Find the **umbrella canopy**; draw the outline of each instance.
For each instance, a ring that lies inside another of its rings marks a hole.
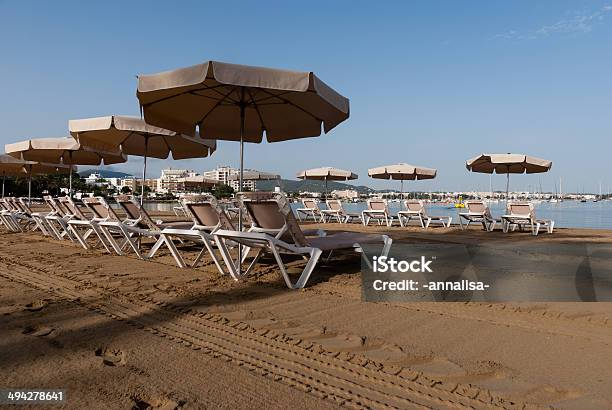
[[[472,172],[505,174],[540,173],[549,171],[552,166],[552,161],[542,159],[535,157],[522,154],[483,154],[471,159],[466,162],[466,168]]]
[[[73,120],[69,120],[69,128],[71,135],[83,144],[91,144],[102,143],[120,148],[124,154],[140,156],[144,157],[142,190],[141,195],[141,204],[144,199],[144,190],[146,175],[146,163],[148,156],[160,159],[166,159],[172,153],[173,160],[204,157],[212,154],[216,149],[216,141],[202,139],[195,133],[193,137],[147,124],[144,120],[134,117],[112,115],[112,116]]]
[[[401,187],[400,192],[403,196],[403,180],[418,180],[431,179],[435,178],[437,174],[437,170],[435,169],[417,166],[403,163],[396,164],[372,168],[368,170],[368,174],[371,178],[380,179],[384,179],[401,180]]]
[[[435,178],[437,174],[437,170],[403,163],[390,165],[372,168],[368,170],[368,175],[373,178],[380,179],[405,180],[416,180],[431,179]]]
[[[506,198],[508,200],[509,186],[509,174],[520,174],[527,173],[529,174],[546,172],[550,170],[552,166],[552,161],[542,159],[535,157],[522,154],[509,154],[482,154],[476,157],[466,161],[466,167],[469,171],[490,174],[494,173],[507,175]]]
[[[85,119],[69,120],[69,126],[70,134],[81,143],[94,146],[101,143],[110,146],[119,147],[124,154],[165,159],[171,154],[174,160],[205,157],[213,153],[216,149],[216,141],[200,139],[197,135],[192,137],[147,124],[142,119],[134,117],[113,115],[109,116]]]
[[[358,175],[350,171],[340,169],[331,167],[319,167],[321,168],[316,168],[302,171],[296,174],[297,179],[310,180],[321,180],[325,181],[325,197],[327,197],[327,182],[330,180],[342,181],[358,179]]]
[[[243,173],[243,179],[248,181],[253,180],[255,181],[260,180],[278,180],[281,178],[280,175],[276,174],[259,171],[253,170],[245,170]],[[228,179],[232,181],[238,180],[240,176],[235,174],[236,175],[230,175]]]
[[[126,156],[122,154],[119,148],[110,146],[101,142],[93,141],[87,145],[82,144],[70,137],[61,137],[57,138],[45,138],[31,139],[5,145],[5,151],[11,156],[25,160],[36,161],[51,163],[61,163],[67,165],[100,165],[103,161],[105,165],[121,163],[128,161]],[[70,172],[69,183],[69,192],[72,196],[72,172]]]
[[[103,161],[106,165],[126,162],[127,158],[121,152],[117,147],[105,146],[103,143],[95,142],[95,144],[85,145],[80,143],[73,138],[69,137],[61,137],[59,138],[45,138],[31,139],[5,145],[5,151],[11,156],[25,160],[52,163],[62,163],[68,165],[100,165]]]
[[[219,139],[261,143],[265,130],[267,141],[273,142],[320,135],[322,123],[326,133],[349,117],[349,101],[331,88],[311,72],[299,72],[210,61],[202,64],[156,74],[139,76],[137,94],[145,119],[148,123],[194,136],[198,126],[201,136]]]
[[[16,158],[10,155],[2,154],[0,157],[0,173],[3,177],[2,188],[2,197],[4,197],[4,188],[6,176],[28,176],[28,200],[30,203],[31,197],[31,178],[33,174],[48,174],[70,172],[70,167],[63,164],[58,164],[40,163],[32,161],[27,161]]]
[[[353,180],[358,178],[358,175],[350,171],[340,169],[331,167],[322,167],[318,168],[310,169],[299,172],[296,176],[298,179],[319,180]]]

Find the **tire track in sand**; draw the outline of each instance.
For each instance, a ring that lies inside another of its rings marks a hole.
[[[144,300],[127,300],[95,290],[88,284],[88,289],[82,289],[83,284],[39,268],[25,267],[20,263],[0,257],[0,263],[7,267],[0,274],[5,277],[45,291],[50,292],[114,319],[119,320],[169,340],[237,364],[274,380],[285,383],[319,397],[352,407],[363,408],[493,408],[523,408],[522,404],[491,396],[488,391],[469,385],[441,383],[427,378],[417,372],[406,371],[400,368],[386,368],[368,360],[358,364],[343,359],[341,353],[325,351],[315,344],[298,339],[280,340],[270,338],[243,322],[235,322],[216,314],[179,311]]]

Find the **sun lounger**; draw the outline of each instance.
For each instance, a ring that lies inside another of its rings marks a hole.
[[[331,221],[334,217],[339,223],[346,223],[350,222],[354,219],[361,221],[362,217],[360,213],[349,213],[345,211],[341,201],[339,200],[327,200],[327,205],[328,209],[321,209],[322,219],[324,223]]]
[[[182,268],[188,267],[184,259],[174,243],[174,239],[191,241],[203,245],[195,260],[189,265],[195,268],[205,253],[208,252],[220,273],[225,274],[218,255],[214,252],[217,246],[216,238],[211,234],[216,230],[222,227],[233,230],[234,226],[226,212],[212,195],[206,194],[182,198],[181,203],[186,213],[193,221],[191,229],[165,228],[160,232],[158,240],[149,253],[148,258],[153,257],[160,247],[164,245],[168,247],[178,266]]]
[[[371,220],[376,221],[378,225],[386,224],[389,228],[393,223],[394,217],[390,214],[388,210],[387,201],[383,199],[369,199],[367,202],[367,209],[362,212],[362,222],[364,226],[368,226]]]
[[[434,222],[441,223],[443,227],[450,227],[452,220],[452,216],[434,216],[428,215],[423,201],[417,200],[405,200],[404,203],[405,210],[399,211],[398,214],[398,219],[402,227],[407,226],[412,218],[419,220],[422,228],[427,229],[433,221]]]
[[[213,233],[218,241],[218,245],[226,265],[232,277],[237,280],[251,271],[263,254],[272,254],[287,286],[292,289],[301,288],[305,286],[321,255],[325,251],[352,249],[362,252],[361,244],[379,243],[383,245],[382,255],[387,255],[391,245],[392,241],[388,236],[345,232],[327,236],[307,237],[298,224],[291,209],[286,197],[281,194],[277,194],[276,198],[262,201],[252,200],[243,201],[261,231],[242,232],[225,229],[219,229]],[[239,270],[230,255],[227,246],[229,241],[239,243],[251,249],[256,249],[257,253],[250,265],[243,274],[239,274]],[[307,261],[305,268],[295,283],[291,281],[281,255],[294,255],[304,257]],[[267,229],[274,229],[282,224],[286,231],[274,234],[263,232]]]
[[[54,237],[54,234],[48,226],[45,219],[44,219],[48,212],[33,212],[28,204],[27,198],[12,198],[13,205],[17,211],[16,216],[27,224],[32,226],[32,230],[39,229],[44,236],[49,236]]]
[[[554,224],[554,220],[542,219],[537,219],[535,212],[535,208],[532,203],[524,202],[509,202],[507,209],[507,214],[502,216],[502,221],[503,231],[506,232],[513,230],[517,227],[522,231],[524,226],[530,227],[533,236],[537,236],[541,226],[545,226],[549,234],[553,233]]]
[[[91,249],[91,247],[87,242],[88,237],[94,232],[98,239],[97,243],[101,243],[105,250],[110,253],[113,253],[114,248],[111,240],[109,240],[107,232],[100,227],[100,223],[111,221],[118,221],[119,219],[115,213],[108,205],[104,199],[100,197],[95,197],[83,198],[82,202],[91,213],[93,217],[87,218],[74,202],[69,197],[63,197],[68,199],[64,202],[75,217],[72,219],[68,220],[68,227],[81,246],[86,249]]]
[[[168,227],[185,228],[190,227],[192,224],[188,222],[175,222],[165,223],[162,221],[154,221],[140,204],[131,197],[126,195],[121,195],[114,198],[117,203],[126,214],[125,220],[119,220],[115,213],[105,201],[101,200],[101,204],[108,208],[108,212],[114,216],[98,224],[105,234],[113,249],[119,255],[125,255],[126,244],[134,252],[139,259],[146,259],[140,250],[142,236],[158,240],[163,229]],[[120,245],[112,234],[115,234],[123,240]]]
[[[484,229],[488,231],[493,231],[496,223],[502,221],[493,217],[488,206],[484,201],[478,200],[469,200],[464,202],[467,212],[459,212],[459,220],[461,229],[467,229],[472,222],[481,223]]]
[[[56,199],[49,195],[47,195],[42,197],[44,201],[51,210],[51,212],[47,213],[45,216],[46,223],[49,229],[53,232],[53,236],[58,240],[62,240],[66,237],[73,240],[72,236],[68,228],[67,220],[71,218],[66,218],[67,211],[62,207]]]
[[[12,232],[23,232],[23,228],[20,223],[19,219],[17,217],[18,210],[14,208],[11,202],[8,197],[0,199],[0,218],[2,222],[6,229]]]
[[[302,221],[302,214],[307,221],[310,216],[316,222],[323,221],[323,215],[320,208],[318,202],[314,199],[306,198],[302,200],[303,208],[296,209],[296,213],[298,220]]]

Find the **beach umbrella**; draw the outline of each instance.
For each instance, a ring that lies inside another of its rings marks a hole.
[[[2,195],[4,198],[4,186],[6,176],[15,176],[28,175],[28,204],[31,204],[31,177],[35,174],[50,174],[68,172],[71,167],[63,164],[56,164],[42,163],[31,161],[27,161],[15,158],[10,155],[2,154],[4,155],[0,155],[0,169],[3,175]]]
[[[525,173],[529,174],[546,172],[550,170],[552,166],[552,161],[542,159],[535,157],[522,154],[514,154],[509,153],[505,154],[482,154],[476,157],[466,161],[466,167],[469,171],[490,174],[494,173],[507,175],[506,195],[506,200],[508,200],[509,188],[509,182],[510,174],[521,174]]]
[[[141,194],[141,205],[144,200],[144,188],[146,177],[147,157],[162,159],[167,159],[171,152],[174,160],[205,157],[212,154],[216,149],[216,141],[201,139],[196,133],[193,137],[147,124],[144,120],[134,117],[113,115],[109,116],[85,119],[69,120],[69,129],[72,136],[78,141],[85,145],[101,143],[119,148],[124,154],[144,157],[142,189]]]
[[[6,154],[2,154],[0,157],[0,172],[2,175],[2,190],[1,197],[4,198],[5,194],[5,182],[7,176],[15,176],[24,175],[26,172],[24,168],[26,161],[23,161]]]
[[[358,175],[350,171],[340,169],[331,167],[321,167],[319,168],[309,169],[297,173],[296,178],[304,180],[321,180],[325,181],[325,196],[327,199],[328,184],[327,186],[329,180],[336,181],[344,181],[357,179]]]
[[[127,157],[121,153],[121,149],[96,141],[92,141],[87,144],[83,144],[70,137],[60,137],[58,138],[45,138],[31,139],[5,145],[5,150],[9,155],[23,160],[34,161],[49,163],[59,163],[70,166],[79,165],[100,165],[102,162],[107,165],[127,162]],[[69,174],[69,195],[72,196],[72,170]]]
[[[268,143],[322,135],[322,128],[327,133],[349,117],[349,100],[335,91],[311,72],[300,72],[208,61],[197,65],[156,74],[139,76],[137,94],[144,117],[148,123],[194,136],[197,128],[203,137],[240,142],[240,163],[239,186],[242,190],[244,167],[244,142],[262,143],[264,132]]]
[[[418,180],[431,179],[435,178],[437,174],[437,170],[435,169],[417,166],[403,163],[396,164],[372,168],[368,170],[368,174],[371,178],[380,179],[400,180],[401,189],[400,193],[403,198],[403,184],[404,180]]]

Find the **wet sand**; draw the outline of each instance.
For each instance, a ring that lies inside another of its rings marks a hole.
[[[361,301],[360,258],[353,253],[341,253],[319,266],[305,290],[288,291],[270,259],[265,259],[253,275],[240,283],[219,274],[209,258],[197,269],[178,269],[167,250],[151,261],[109,255],[99,250],[85,250],[72,243],[53,241],[35,233],[17,234],[0,233],[0,328],[4,329],[0,347],[1,386],[67,388],[69,408],[332,408],[340,405],[361,408],[503,408],[542,407],[600,409],[612,407],[612,303],[368,303]],[[612,232],[559,229],[552,235],[486,233],[479,230],[397,228],[310,224],[327,230],[342,229],[390,233],[396,243],[427,241],[459,243],[530,241],[558,243],[612,243]],[[197,254],[196,247],[183,249],[191,258]],[[294,270],[299,271],[302,261],[294,261]]]

